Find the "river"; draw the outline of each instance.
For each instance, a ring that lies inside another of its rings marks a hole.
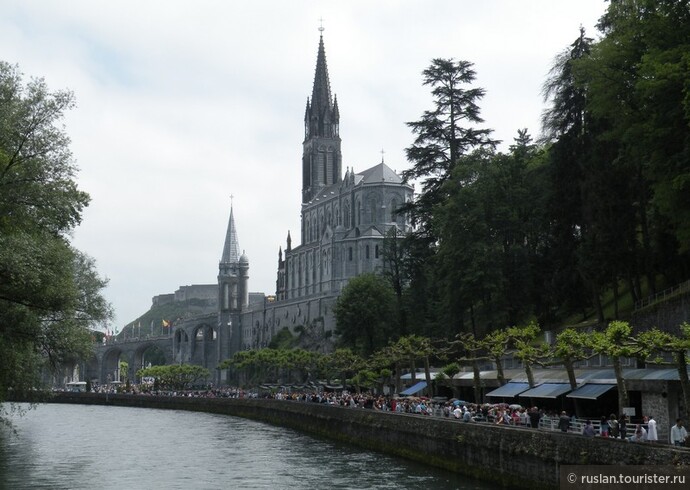
[[[492,484],[469,479],[459,475],[405,460],[302,434],[292,430],[230,416],[185,411],[82,405],[44,404],[26,412],[23,416],[11,416],[14,432],[0,425],[0,489],[205,489],[430,489],[439,490],[496,488]]]

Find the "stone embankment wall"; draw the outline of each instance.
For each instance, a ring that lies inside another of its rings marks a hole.
[[[671,464],[690,465],[690,451],[663,445],[643,444],[520,428],[462,422],[451,419],[338,407],[312,403],[257,399],[200,398],[64,393],[52,398],[53,402],[173,409],[219,413],[258,420],[357,445],[364,448],[396,455],[515,488],[559,488],[559,465],[605,465],[630,464],[667,465]]]

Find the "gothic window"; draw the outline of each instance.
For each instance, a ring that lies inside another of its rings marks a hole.
[[[366,245],[365,250],[365,258],[368,259],[370,258],[369,247],[369,245]]]
[[[349,247],[348,252],[349,261],[352,261],[353,259],[353,248],[351,247]]]
[[[375,245],[375,258],[378,259],[379,257],[379,245]]]
[[[223,308],[228,310],[229,306],[229,286],[226,282],[223,285]]]
[[[350,207],[348,203],[345,204],[344,213],[344,218],[345,222],[344,225],[347,229],[351,228],[351,216]]]
[[[361,224],[361,211],[362,205],[361,207],[361,202],[358,200],[356,204],[356,220],[355,225],[358,226]]]
[[[340,210],[338,206],[336,206],[334,212],[334,226],[337,226],[343,224],[341,223],[340,214]]]
[[[397,211],[398,205],[396,200],[395,198],[391,201],[390,208],[390,222],[394,224],[397,220],[396,209]]]

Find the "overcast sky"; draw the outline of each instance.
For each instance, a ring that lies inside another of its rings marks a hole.
[[[457,58],[475,63],[476,85],[487,91],[480,104],[485,124],[506,149],[521,127],[537,138],[543,103],[540,90],[555,57],[577,37],[580,24],[595,38],[594,24],[607,8],[604,0],[477,0],[217,1],[134,0],[100,1],[0,0],[0,58],[18,66],[27,77],[44,77],[50,89],[70,89],[76,94],[77,108],[69,112],[65,121],[77,165],[79,186],[93,198],[74,237],[75,246],[96,259],[98,269],[110,282],[105,294],[115,309],[118,330],[149,309],[153,295],[174,292],[180,285],[215,284],[233,195],[235,221],[240,245],[250,259],[250,290],[273,294],[279,245],[284,248],[288,229],[298,246],[303,122],[306,99],[311,95],[321,19],[332,91],[339,99],[343,165],[361,171],[381,161],[382,148],[387,165],[399,172],[409,167],[404,151],[414,140],[405,122],[416,120],[432,104],[428,88],[421,85],[421,72],[433,58]]]

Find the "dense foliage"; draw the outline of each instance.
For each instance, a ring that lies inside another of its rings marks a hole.
[[[64,91],[50,92],[42,79],[25,82],[16,67],[0,61],[0,403],[11,391],[25,397],[41,386],[41,374],[44,368],[72,362],[91,353],[91,330],[110,317],[110,308],[100,293],[106,282],[97,275],[93,260],[70,245],[70,234],[80,222],[83,209],[88,205],[89,196],[78,189],[74,179],[76,169],[68,147],[69,139],[60,124],[63,114],[74,105],[72,93]]]
[[[474,78],[471,62],[437,59],[423,73],[423,84],[431,87],[435,106],[410,125],[416,139],[407,151],[412,167],[404,175],[421,183],[421,193],[405,209],[417,225],[416,232],[394,247],[385,247],[387,276],[399,300],[396,304],[400,335],[413,333],[449,339],[462,332],[479,336],[498,328],[534,321],[550,327],[588,319],[604,327],[607,320],[623,318],[637,300],[690,278],[690,57],[690,12],[685,1],[673,0],[612,0],[598,25],[601,37],[595,41],[581,29],[572,44],[558,55],[543,87],[548,106],[543,117],[543,138],[535,143],[526,129],[520,129],[508,151],[497,151],[488,129],[480,129],[479,103],[485,91],[472,86]]]
[[[194,383],[206,380],[210,375],[210,371],[202,366],[190,364],[182,364],[178,365],[165,365],[153,366],[141,369],[137,371],[136,376],[140,378],[150,377],[156,379],[156,384],[162,388],[174,390],[184,390],[190,388]]]

